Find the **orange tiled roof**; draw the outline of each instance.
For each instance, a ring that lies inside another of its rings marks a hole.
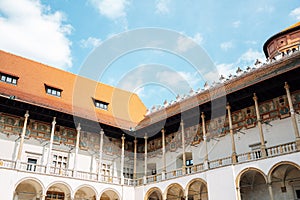
[[[18,101],[23,101],[67,113],[93,120],[106,124],[126,129],[133,127],[140,121],[143,119],[146,109],[142,102],[136,94],[107,85],[55,68],[27,59],[5,52],[0,50],[0,72],[19,77],[17,86],[15,85],[5,83],[0,81],[0,94],[9,96],[14,95]],[[60,98],[45,93],[45,84],[52,87],[62,89],[62,94]],[[94,107],[93,98],[108,103],[108,110],[102,110]]]

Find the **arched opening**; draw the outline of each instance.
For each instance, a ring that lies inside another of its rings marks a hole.
[[[196,180],[192,180],[188,186],[188,192],[187,197],[188,195],[188,200],[197,200],[199,199],[204,200],[208,200],[208,195],[207,186],[205,182],[201,180],[197,179]]]
[[[161,193],[160,189],[156,188],[151,188],[147,193],[145,196],[145,200],[160,200],[164,199],[162,197],[162,191]]]
[[[16,188],[14,194],[14,200],[18,200],[33,199],[41,199],[43,192],[43,191],[41,184],[37,181],[32,179],[28,179],[19,183]]]
[[[273,192],[274,199],[300,199],[300,173],[299,166],[293,163],[284,162],[274,166],[271,170],[269,174],[269,178],[272,194]]]
[[[87,186],[84,186],[80,188],[76,191],[74,198],[74,200],[96,200],[96,195],[95,191],[91,188]]]
[[[100,198],[100,200],[120,200],[119,196],[118,195],[115,191],[111,190],[105,190],[107,191],[103,192]]]
[[[265,176],[262,172],[258,170],[253,168],[254,169],[249,169],[244,172],[240,177],[239,185],[240,191],[241,200],[259,199],[262,200],[266,199],[270,199],[270,194],[269,196],[268,188]]]
[[[167,190],[167,195],[166,193],[167,200],[180,200],[184,199],[184,192],[182,188],[179,184],[173,184],[169,186]]]
[[[71,200],[71,192],[68,186],[62,183],[56,183],[52,185],[48,188],[48,189],[46,193],[46,200]]]

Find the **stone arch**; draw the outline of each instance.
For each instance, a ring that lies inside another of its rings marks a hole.
[[[270,197],[268,192],[267,177],[264,173],[264,172],[259,169],[253,167],[249,167],[241,171],[238,175],[236,179],[236,185],[238,190],[237,193],[238,199],[242,200],[245,199],[257,199],[258,197],[261,199],[269,199]]]
[[[207,182],[200,178],[197,178],[190,180],[185,189],[185,196],[189,197],[187,198],[190,199],[197,199],[208,200],[208,197]]]
[[[71,188],[69,184],[68,184],[64,182],[59,181],[49,184],[49,186],[47,188],[46,193],[46,197],[49,198],[53,198],[67,200],[71,200],[73,193]]]
[[[300,198],[300,168],[298,164],[292,162],[286,161],[281,161],[283,162],[276,163],[270,170],[268,174],[269,188],[270,192],[272,196],[277,197],[274,199],[296,199]]]
[[[38,179],[31,177],[26,177],[28,178],[21,179],[16,185],[14,191],[14,198],[19,199],[32,199],[41,198],[44,192],[44,185]]]
[[[92,186],[85,184],[80,186],[75,190],[74,191],[74,200],[82,200],[80,199],[89,200],[96,200],[97,198],[97,193],[96,189]]]
[[[120,195],[118,191],[112,188],[107,188],[101,192],[100,195],[100,200],[120,200],[121,195]]]
[[[164,199],[162,197],[162,190],[161,192],[160,188],[156,187],[152,187],[154,188],[150,188],[145,195],[144,200],[160,200]]]
[[[163,196],[164,199],[171,199],[178,200],[176,199],[181,200],[179,199],[184,198],[184,191],[183,187],[179,184],[178,183],[174,183],[170,185],[169,185],[166,189]]]

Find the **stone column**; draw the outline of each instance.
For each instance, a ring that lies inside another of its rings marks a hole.
[[[48,153],[47,162],[47,173],[51,172],[50,171],[51,161],[51,157],[53,145],[54,136],[56,121],[56,117],[54,117],[52,123],[51,131],[50,140]]]
[[[20,161],[21,159],[23,148],[24,141],[26,132],[27,123],[29,115],[29,111],[27,109],[25,116],[24,114],[25,118],[22,131],[20,141],[18,152],[17,157],[17,161]]]
[[[136,179],[137,177],[136,173],[137,169],[137,140],[135,137],[134,142],[134,167],[133,174],[134,172],[133,177],[133,179]]]
[[[208,161],[208,157],[207,142],[206,132],[205,121],[205,116],[203,111],[201,115],[202,120],[202,124],[203,136],[204,143],[205,153],[204,164],[204,168],[207,169],[209,168]]]
[[[74,164],[74,169],[73,167],[74,173],[73,175],[76,176],[77,166],[77,158],[79,149],[80,135],[81,127],[79,122],[78,125],[76,129],[77,131],[76,145],[75,148]]]
[[[101,179],[102,169],[103,149],[103,140],[104,132],[102,128],[100,131],[100,143],[99,152],[99,156],[98,171],[98,181],[102,180]]]
[[[257,120],[259,131],[261,145],[261,149],[262,157],[265,158],[266,156],[266,149],[264,135],[263,136],[262,121],[260,115],[258,104],[258,99],[256,95],[256,93],[254,93],[253,99],[255,104],[255,108],[256,112]]]
[[[182,173],[185,174],[186,172],[186,162],[185,147],[185,140],[184,127],[184,123],[182,119],[180,124],[181,126],[182,143],[183,162],[182,167]]]
[[[268,189],[270,197],[270,200],[274,200],[274,198],[272,188],[272,183],[268,183]]]
[[[289,107],[291,115],[291,118],[293,126],[294,132],[296,139],[296,143],[297,149],[300,149],[300,142],[299,131],[297,123],[295,114],[295,110],[294,110],[291,96],[288,83],[286,82],[285,81],[285,85],[284,87],[286,91],[288,100]]]
[[[147,135],[144,136],[145,142],[145,148],[144,146],[145,150],[143,151],[145,151],[144,156],[144,184],[148,183],[147,182],[147,139],[148,139]]]
[[[125,146],[125,138],[124,133],[121,138],[122,142],[122,146],[121,161],[121,184],[124,184],[124,174],[123,176],[124,168],[124,160]]]
[[[231,139],[232,149],[232,162],[233,164],[237,163],[236,147],[235,145],[234,134],[232,124],[231,110],[230,110],[231,108],[229,104],[228,103],[226,107],[228,114],[229,126]]]
[[[162,155],[163,163],[162,176],[162,180],[165,180],[166,176],[166,157],[165,153],[166,155],[165,148],[165,132],[164,127],[161,131],[162,135]]]

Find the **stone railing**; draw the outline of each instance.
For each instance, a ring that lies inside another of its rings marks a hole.
[[[232,157],[226,157],[221,159],[213,160],[208,162],[208,166],[202,163],[177,169],[167,172],[163,176],[163,174],[150,175],[145,178],[132,179],[126,178],[115,177],[107,175],[100,175],[96,173],[87,172],[79,171],[75,171],[70,169],[66,169],[51,167],[48,170],[46,166],[29,163],[0,159],[0,168],[8,169],[12,169],[24,172],[34,173],[41,174],[47,174],[64,177],[68,177],[77,179],[84,180],[99,182],[122,185],[134,186],[138,186],[146,184],[159,182],[165,180],[176,178],[191,174],[203,172],[203,171],[227,166],[232,165]],[[266,148],[266,158],[278,156],[298,151],[295,142],[288,143]],[[247,162],[263,159],[262,154],[260,149],[257,150],[237,155],[237,164]]]

